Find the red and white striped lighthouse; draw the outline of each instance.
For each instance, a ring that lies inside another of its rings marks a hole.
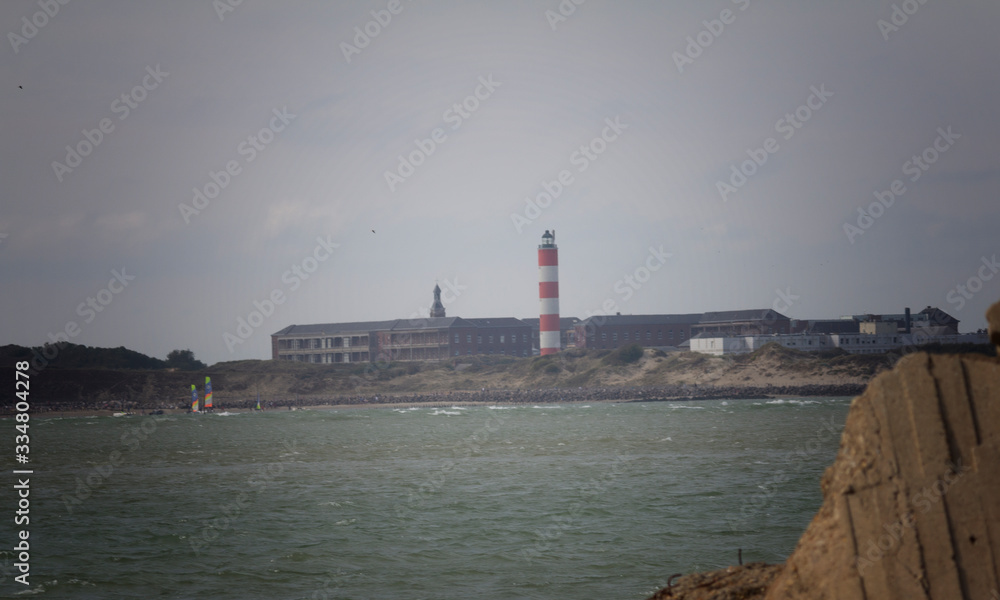
[[[559,316],[558,263],[558,249],[554,242],[554,230],[550,233],[547,229],[542,237],[542,244],[538,246],[540,320],[539,324],[540,332],[539,344],[541,356],[557,353],[561,349]]]

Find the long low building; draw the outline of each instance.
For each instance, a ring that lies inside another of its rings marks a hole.
[[[635,343],[648,347],[666,347],[677,346],[691,337],[693,327],[700,321],[702,314],[692,314],[640,315],[595,315],[581,321],[575,325],[575,339],[577,348],[612,349]]]
[[[272,335],[272,359],[316,363],[348,363],[386,361],[432,361],[477,354],[492,354],[523,357],[530,356],[532,351],[531,326],[517,319],[508,317],[492,318],[429,317],[416,319],[301,325],[291,325]]]
[[[818,351],[839,348],[851,354],[879,354],[899,349],[933,343],[948,344],[985,344],[989,341],[986,333],[953,334],[937,334],[930,330],[918,329],[909,334],[903,333],[886,333],[882,332],[843,334],[812,334],[808,333],[734,336],[721,334],[701,333],[691,339],[690,351],[719,356],[750,353],[769,343],[776,343],[784,347],[807,351]]]

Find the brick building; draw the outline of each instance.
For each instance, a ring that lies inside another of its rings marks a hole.
[[[580,323],[580,319],[575,317],[559,317],[561,349],[576,347],[576,325]],[[520,320],[531,326],[533,331],[532,336],[533,350],[540,350],[540,318],[529,318]]]
[[[474,318],[446,317],[444,308],[440,300],[440,288],[435,285],[433,302],[430,312],[432,316],[424,318],[325,324],[292,325],[272,334],[272,359],[328,364],[385,361],[431,361],[478,354],[491,354],[524,357],[532,355],[532,326],[518,319],[509,317],[493,318]]]
[[[791,332],[790,318],[770,309],[751,309],[746,310],[711,312],[704,313],[698,323],[692,327],[693,335],[704,333],[732,335],[750,335],[787,334]]]
[[[272,334],[272,359],[328,364],[383,361],[431,361],[478,354],[490,354],[523,357],[532,355],[531,326],[513,318],[466,319],[458,317],[434,317],[422,319],[401,319],[386,321],[300,325],[292,325]]]
[[[577,323],[575,329],[576,346],[584,348],[611,349],[634,343],[648,347],[675,346],[691,338],[692,327],[699,322],[702,314],[640,315],[618,315],[595,315]]]

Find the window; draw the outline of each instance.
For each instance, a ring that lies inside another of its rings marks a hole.
[[[471,334],[467,334],[466,337],[466,341],[467,343],[471,343],[472,339],[472,335]]]
[[[493,335],[489,335],[488,337],[488,341],[491,345],[494,341],[494,337]]]
[[[618,340],[618,334],[619,333],[615,332],[613,334],[613,341],[617,342]]]
[[[652,339],[651,332],[651,330],[647,330],[646,333],[646,340],[649,341]]]
[[[625,331],[627,332],[624,332],[623,337],[624,341],[628,341],[629,339],[629,332]]]
[[[459,343],[460,339],[460,337],[458,333],[454,334],[454,343],[457,344]]]
[[[483,340],[483,336],[480,334],[478,335],[477,336],[477,343],[480,344],[481,344]]]
[[[501,344],[505,343],[505,337],[504,335],[500,335],[500,342]]]
[[[662,329],[657,331],[657,338],[658,340],[662,340],[663,338],[663,333]]]
[[[602,333],[602,338],[601,336],[602,341],[607,341],[607,333]]]

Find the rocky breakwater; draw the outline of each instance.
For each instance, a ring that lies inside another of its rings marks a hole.
[[[880,374],[851,405],[837,457],[822,479],[823,504],[784,565],[749,565],[679,578],[672,588],[661,590],[652,598],[697,600],[746,599],[785,600],[798,599],[921,600],[995,599],[1000,597],[1000,358],[975,355],[930,355],[918,353],[903,358],[892,371]],[[1000,353],[1000,307],[998,303],[988,311],[991,339]]]

